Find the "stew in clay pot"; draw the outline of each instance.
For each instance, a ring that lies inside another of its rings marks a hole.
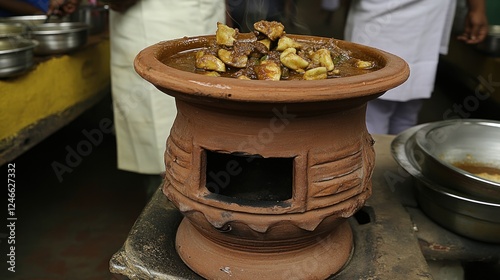
[[[308,42],[298,41],[288,36],[284,30],[284,25],[278,22],[260,21],[254,24],[254,33],[239,33],[238,29],[234,29],[222,23],[217,23],[216,40],[210,47],[180,53],[170,58],[165,62],[168,66],[182,70],[212,76],[217,76],[251,80],[318,80],[364,74],[381,68],[375,61],[352,56],[350,51],[338,47],[335,38],[327,41]]]

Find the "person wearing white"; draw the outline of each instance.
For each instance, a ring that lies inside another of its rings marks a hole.
[[[225,0],[185,0],[181,1],[165,0],[125,0],[111,5],[110,20],[111,64],[112,92],[115,126],[117,142],[118,169],[144,174],[153,174],[158,175],[165,171],[164,156],[167,138],[176,115],[175,99],[159,91],[148,82],[142,79],[135,71],[133,67],[134,58],[144,48],[162,41],[187,36],[193,36],[215,34],[217,27],[217,22],[225,22]]]
[[[325,22],[328,26],[332,20],[334,12],[340,7],[340,0],[322,0],[321,3],[321,9],[327,12],[327,16]]]
[[[345,28],[345,39],[351,41],[381,49],[399,56],[405,60],[410,66],[410,77],[405,83],[398,87],[389,91],[377,99],[368,103],[367,110],[367,125],[369,133],[384,134],[397,134],[416,124],[419,112],[424,99],[430,98],[434,87],[439,55],[447,53],[449,40],[455,12],[456,0],[352,0]],[[484,7],[484,0],[469,0],[469,14],[473,14],[475,20],[467,22],[469,28],[461,38],[468,43],[479,43],[486,34],[487,25]]]

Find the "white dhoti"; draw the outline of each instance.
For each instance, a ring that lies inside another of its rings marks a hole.
[[[405,83],[394,89],[390,90],[380,98],[385,100],[404,101],[415,99],[429,98],[433,90],[439,56],[439,52],[446,53],[455,11],[456,0],[398,0],[394,1],[378,0],[353,0],[351,6],[346,24],[345,39],[351,41],[381,49],[399,56],[405,60],[410,66],[410,77]]]
[[[165,144],[176,114],[174,98],[161,92],[140,77],[133,68],[133,61],[136,55],[144,48],[161,41],[188,36],[215,34],[217,27],[217,22],[225,22],[225,4],[223,0],[185,0],[181,1],[161,0],[140,0],[124,14],[111,11],[110,16],[111,58],[111,70],[113,103],[118,154],[118,168],[124,170],[147,174],[159,174],[165,170],[164,159]]]
[[[381,49],[399,56],[409,64],[410,70],[410,77],[406,82],[394,89],[389,90],[377,100],[369,102],[367,114],[367,124],[370,133],[384,133],[396,134],[416,124],[422,100],[430,97],[434,89],[439,53],[446,54],[455,12],[456,0],[397,0],[393,1],[379,0],[352,0],[348,16],[345,31],[345,39],[354,42]],[[409,101],[413,102],[404,104]]]

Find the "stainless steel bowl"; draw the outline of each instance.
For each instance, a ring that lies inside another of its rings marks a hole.
[[[416,197],[420,208],[433,220],[445,228],[460,235],[473,239],[486,242],[496,243],[500,243],[500,203],[494,203],[485,201],[481,199],[474,199],[467,195],[441,185],[437,183],[423,174],[421,164],[422,161],[418,151],[416,142],[415,135],[420,129],[425,129],[426,124],[414,127],[398,135],[391,143],[391,151],[394,158],[402,168],[404,168],[415,179]]]
[[[28,31],[28,29],[27,25],[21,23],[11,22],[0,22],[0,38],[9,37],[22,36],[26,36]]]
[[[479,200],[471,199],[442,187],[434,183],[422,180],[418,180],[416,186],[417,188],[416,197],[420,207],[426,214],[439,224],[448,229],[461,235],[477,240],[494,243],[500,243],[500,204],[496,203],[491,203]]]
[[[25,24],[30,27],[45,23],[47,16],[45,15],[28,15],[24,16],[16,16],[0,18],[0,21],[5,22],[12,22],[21,23]]]
[[[37,42],[30,40],[22,38],[17,38],[9,37],[7,38],[0,38],[0,78],[7,78],[17,76],[25,72],[31,68],[34,64],[34,55],[33,51],[37,44]]]
[[[480,51],[493,56],[500,56],[500,25],[490,25],[489,28],[488,33],[484,41],[483,41],[476,45],[476,48]]]
[[[39,42],[39,46],[35,50],[35,55],[61,54],[68,53],[81,47],[87,43],[88,37],[88,27],[85,23],[67,22],[62,23],[50,23],[33,26],[30,33],[31,38],[36,40]]]
[[[70,20],[73,22],[81,22],[86,23],[89,27],[89,34],[98,34],[106,30],[107,25],[108,21],[109,10],[104,6],[85,5],[81,5],[74,13],[70,15]]]
[[[496,171],[494,175],[500,176],[500,122],[485,120],[450,120],[430,123],[415,133],[416,148],[420,156],[420,164],[423,174],[441,185],[468,195],[473,198],[479,198],[486,201],[500,202],[500,183],[478,176],[476,172],[481,172],[488,167],[492,171]],[[466,170],[465,165],[478,170]],[[465,166],[459,168],[459,164]]]

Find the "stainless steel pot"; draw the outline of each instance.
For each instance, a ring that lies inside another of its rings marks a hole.
[[[500,218],[499,214],[500,208],[500,203],[491,203],[479,200],[469,198],[458,193],[451,191],[429,181],[419,180],[416,182],[417,194],[417,200],[421,209],[429,216],[438,223],[444,227],[461,235],[469,237],[473,239],[494,243],[500,243]]]
[[[500,203],[500,183],[479,176],[456,166],[456,164],[467,165],[475,169],[482,169],[486,167],[500,171],[500,122],[485,120],[468,119],[470,120],[454,120],[434,122],[427,125],[415,133],[415,152],[419,152],[422,173],[441,185],[467,195],[472,198],[478,198],[485,201]]]
[[[392,155],[399,165],[412,175],[415,180],[416,197],[420,208],[432,219],[445,228],[460,235],[477,240],[494,243],[500,243],[500,203],[490,202],[481,199],[471,198],[471,196],[441,185],[422,173],[422,155],[420,155],[417,146],[415,137],[419,130],[424,129],[429,124],[423,124],[409,129],[400,134],[392,141],[391,148]]]
[[[489,26],[489,31],[487,36],[484,41],[476,45],[476,48],[482,52],[494,56],[500,56],[500,25],[491,25],[493,26]]]
[[[5,22],[13,22],[26,24],[29,27],[34,26],[45,23],[46,19],[47,21],[47,16],[45,15],[28,15],[24,16],[16,16],[0,18],[0,21]]]
[[[89,27],[89,34],[97,34],[105,31],[107,26],[109,13],[107,8],[103,6],[82,5],[74,13],[70,15],[70,21],[75,22],[81,22],[86,23]]]
[[[7,78],[16,76],[21,74],[25,72],[31,68],[34,64],[34,56],[33,49],[37,46],[37,42],[35,41],[17,37],[6,37],[4,38],[0,38],[0,78]]]
[[[0,38],[8,37],[25,36],[26,36],[28,32],[28,28],[27,25],[21,23],[11,22],[0,22]]]
[[[68,53],[81,47],[87,43],[88,37],[88,27],[85,23],[67,22],[62,23],[50,23],[33,26],[30,32],[30,37],[40,43],[35,50],[35,55],[61,54]]]

